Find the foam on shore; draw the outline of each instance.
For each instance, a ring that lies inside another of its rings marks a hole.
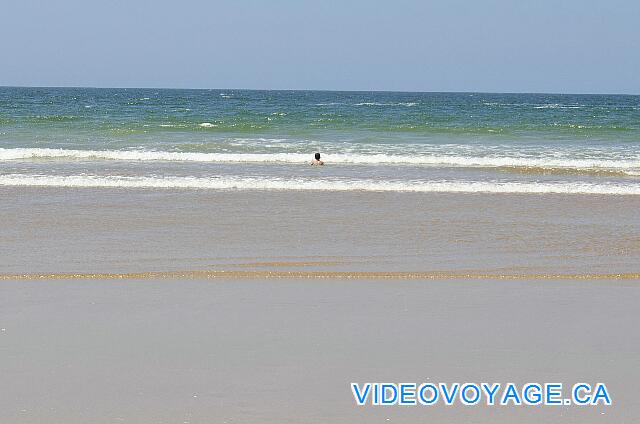
[[[124,280],[147,279],[200,279],[225,278],[258,279],[272,278],[279,279],[289,278],[308,279],[383,279],[406,280],[455,280],[460,279],[483,280],[640,280],[640,273],[610,273],[602,274],[596,273],[574,274],[496,274],[479,272],[475,273],[443,272],[406,272],[326,271],[240,271],[236,270],[230,271],[193,270],[189,271],[161,271],[118,273],[35,273],[13,274],[0,274],[0,280]]]
[[[83,188],[130,188],[153,189],[194,189],[227,190],[336,191],[445,193],[505,193],[538,194],[584,194],[607,195],[640,195],[640,185],[627,185],[611,183],[555,182],[535,182],[467,181],[463,180],[441,181],[407,181],[362,179],[358,180],[277,178],[273,177],[213,177],[143,176],[139,177],[86,175],[53,175],[9,174],[0,176],[0,186],[66,187]]]
[[[513,156],[472,156],[433,154],[414,154],[410,155],[382,153],[346,153],[325,155],[326,160],[332,164],[377,165],[413,165],[449,167],[512,168],[545,169],[601,170],[613,170],[625,175],[640,175],[640,164],[637,159],[627,158],[614,159],[610,158],[580,158]],[[309,162],[310,154],[303,153],[219,153],[122,150],[83,150],[40,148],[14,148],[10,149],[0,148],[0,161],[42,159],[86,160],[143,161],[197,162],[208,163],[281,163],[304,164]]]

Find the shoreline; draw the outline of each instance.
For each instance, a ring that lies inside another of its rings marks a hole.
[[[0,187],[0,213],[5,220],[0,228],[0,278],[29,274],[26,278],[71,275],[123,278],[148,275],[152,278],[208,276],[293,277],[383,278],[559,278],[634,278],[640,271],[640,225],[635,212],[640,209],[640,198],[626,196],[473,194],[322,192],[228,192],[160,190],[22,188]]]
[[[369,279],[384,280],[547,280],[640,280],[640,272],[636,272],[597,274],[504,274],[478,273],[434,272],[387,272],[365,271],[247,271],[203,270],[193,270],[191,271],[159,271],[120,273],[33,273],[0,274],[0,281],[12,280],[17,281],[48,280],[118,280],[191,279],[304,279],[365,280]]]

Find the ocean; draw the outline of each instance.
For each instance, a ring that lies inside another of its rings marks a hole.
[[[214,90],[63,88],[22,88],[0,87],[0,186],[161,188],[221,190],[286,190],[488,193],[549,193],[617,195],[640,195],[640,96],[524,94]],[[325,167],[308,166],[315,152],[321,152]]]

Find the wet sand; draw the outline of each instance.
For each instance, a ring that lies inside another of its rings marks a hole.
[[[632,423],[640,414],[636,388],[640,373],[640,337],[638,331],[640,289],[634,281],[421,281],[383,280],[216,279],[210,280],[79,280],[2,282],[0,286],[0,373],[0,423],[211,423],[281,423],[460,422],[525,423],[553,422],[572,423]],[[349,386],[350,382],[384,381],[403,382],[562,382],[566,385],[582,381],[606,383],[614,402],[612,406],[584,407],[356,407]]]
[[[507,275],[602,274],[637,273],[640,262],[640,197],[626,196],[446,194],[233,191],[18,188],[0,187],[2,224],[0,228],[0,274],[47,273],[138,273],[174,271],[291,270],[310,272],[411,272]]]
[[[383,193],[234,192],[0,188],[2,222],[0,233],[0,422],[15,423],[284,423],[456,422],[503,423],[632,423],[640,414],[636,387],[640,372],[639,300],[640,224],[637,218],[640,201],[634,197],[603,196],[461,195]],[[610,407],[356,407],[349,386],[349,382],[563,382],[566,386],[580,381],[606,383],[614,402]]]

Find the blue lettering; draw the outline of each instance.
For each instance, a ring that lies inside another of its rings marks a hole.
[[[416,389],[416,384],[411,383],[409,384],[400,384],[400,405],[416,405],[415,393]]]
[[[420,386],[418,394],[420,403],[424,405],[431,405],[435,404],[438,400],[439,396],[439,392],[437,387],[433,384],[425,383]],[[425,398],[425,391],[431,390],[433,395],[431,399]]]
[[[455,382],[452,386],[452,392],[449,392],[447,385],[441,383],[440,385],[440,389],[442,390],[446,405],[452,405],[455,397],[459,389],[459,384]]]
[[[381,404],[386,405],[390,405],[396,403],[398,396],[398,390],[395,384],[381,384],[381,391],[382,397]],[[389,398],[387,396],[390,391],[393,397]]]
[[[514,405],[521,405],[521,401],[519,397],[516,389],[514,384],[512,383],[508,383],[505,392],[501,401],[501,405],[507,405],[510,400],[514,402]]]
[[[480,399],[481,394],[480,389],[477,385],[473,384],[465,384],[461,390],[461,396],[462,402],[466,405],[473,405],[478,403]],[[469,398],[466,394],[470,391],[476,392],[474,398]]]
[[[612,402],[605,385],[602,383],[598,383],[596,386],[595,393],[592,400],[591,404],[594,405],[598,404],[598,403],[601,399],[603,400],[605,405],[611,405]]]
[[[525,403],[529,405],[538,405],[542,403],[542,389],[541,385],[534,383],[528,384],[524,387],[523,394],[523,398]]]
[[[497,391],[498,391],[500,387],[500,383],[496,383],[492,386],[487,385],[489,384],[483,383],[482,385],[482,389],[484,390],[487,395],[487,405],[494,405],[495,395]]]
[[[562,405],[562,401],[561,397],[562,393],[562,383],[550,383],[545,385],[546,396],[546,400],[545,405]]]
[[[572,390],[574,403],[580,405],[584,405],[589,403],[591,399],[590,393],[591,389],[590,385],[583,383],[579,383],[574,385]],[[579,392],[584,392],[586,396],[581,396]]]
[[[352,391],[356,401],[357,405],[361,406],[364,405],[369,394],[371,388],[371,384],[367,382],[364,386],[364,393],[362,393],[358,384],[356,383],[351,383],[351,385]]]

